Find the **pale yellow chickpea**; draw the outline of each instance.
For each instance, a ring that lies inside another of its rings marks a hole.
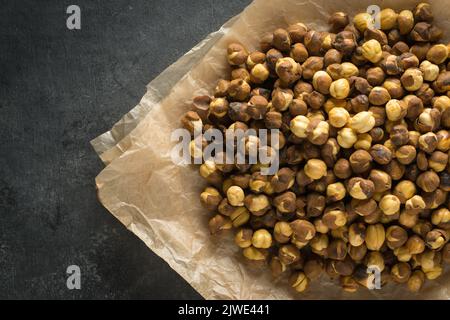
[[[336,108],[331,109],[328,115],[329,117],[329,121],[332,126],[336,128],[341,128],[345,126],[349,120],[350,116],[348,112],[345,108],[340,107],[336,107]]]
[[[337,140],[339,145],[344,148],[350,148],[357,142],[358,138],[358,137],[354,130],[350,128],[342,128],[338,133]]]

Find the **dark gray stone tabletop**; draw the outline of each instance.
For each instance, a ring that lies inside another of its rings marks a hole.
[[[102,207],[96,197],[94,178],[104,167],[88,142],[109,129],[124,114],[137,104],[144,93],[146,84],[211,32],[217,30],[222,24],[249,4],[249,0],[146,0],[133,1],[119,0],[33,1],[29,0],[13,1],[1,0],[0,5],[0,279],[0,299],[197,299],[202,298],[186,282]],[[69,30],[65,22],[70,15],[65,12],[70,4],[75,4],[81,9],[81,30]],[[81,289],[67,288],[67,268],[72,265],[80,266]]]

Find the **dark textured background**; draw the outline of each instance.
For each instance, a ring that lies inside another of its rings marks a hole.
[[[250,0],[167,0],[127,1],[123,0],[31,1],[0,0],[0,298],[117,299],[137,298],[142,299],[183,299],[200,297],[192,288],[101,206],[96,199],[94,179],[103,166],[90,146],[89,141],[110,128],[121,116],[138,103],[148,82],[202,39],[244,8]],[[82,289],[70,291],[66,287],[66,267],[72,264],[80,265],[82,275]],[[81,6],[81,30],[71,31],[66,28],[66,9],[71,3]]]

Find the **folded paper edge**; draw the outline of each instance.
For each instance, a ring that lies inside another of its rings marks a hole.
[[[138,104],[113,125],[111,129],[95,138],[90,141],[91,145],[104,164],[108,164],[111,160],[102,159],[101,155],[117,145],[123,139],[132,132],[143,118],[152,110],[153,106],[161,101],[179,81],[179,80],[189,72],[226,32],[226,30],[233,25],[240,16],[240,13],[230,19],[222,25],[220,29],[211,33],[175,62],[168,67],[147,85],[147,91]],[[171,82],[166,80],[173,74],[182,71],[180,78]],[[115,157],[116,157],[127,150],[120,150]],[[127,126],[123,126],[126,122]]]

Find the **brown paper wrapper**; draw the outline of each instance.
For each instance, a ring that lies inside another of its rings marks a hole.
[[[317,30],[325,30],[329,14],[336,11],[344,11],[352,15],[366,10],[369,5],[377,4],[382,8],[389,7],[399,10],[413,9],[417,2],[408,0],[394,1],[337,1],[255,0],[250,6],[223,26],[218,32],[212,34],[149,84],[147,93],[136,107],[121,119],[111,130],[92,141],[95,150],[107,166],[96,179],[99,199],[105,207],[152,250],[162,258],[206,299],[415,299],[450,299],[450,273],[447,269],[438,280],[426,282],[424,289],[418,294],[410,294],[404,286],[389,285],[380,290],[362,290],[353,294],[343,292],[340,286],[324,277],[313,282],[309,290],[301,295],[294,294],[286,285],[286,279],[275,281],[271,278],[269,270],[246,263],[232,240],[232,232],[214,238],[208,233],[207,222],[210,214],[201,207],[198,198],[205,183],[194,166],[177,166],[171,161],[170,152],[174,144],[169,141],[172,131],[179,127],[179,117],[188,110],[193,96],[210,92],[218,81],[229,69],[226,62],[226,46],[233,41],[239,41],[251,50],[257,48],[261,35],[292,23],[300,21]],[[446,14],[450,0],[431,1],[436,23],[445,30],[449,30],[450,23]]]

